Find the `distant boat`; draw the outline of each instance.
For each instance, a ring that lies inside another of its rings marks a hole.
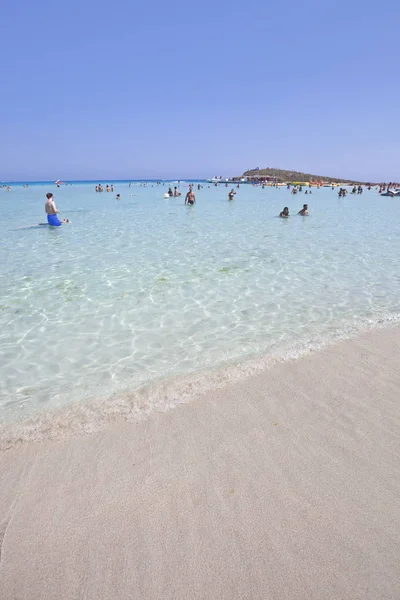
[[[247,178],[247,177],[236,179],[231,179],[227,178],[225,179],[216,177],[211,179],[206,179],[207,183],[220,184],[237,184],[250,183]]]
[[[60,180],[58,180],[54,182],[56,183],[54,184],[59,185],[64,184],[64,182]]]
[[[381,196],[390,197],[400,196],[400,189],[395,189],[397,190],[387,190],[385,193],[381,193]]]

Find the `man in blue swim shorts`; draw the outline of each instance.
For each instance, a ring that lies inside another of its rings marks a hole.
[[[54,198],[52,193],[47,193],[46,196],[47,200],[45,205],[45,209],[47,216],[48,225],[57,227],[62,225],[64,223],[69,223],[69,219],[65,219],[61,222],[57,216],[60,212],[57,208],[55,204]]]

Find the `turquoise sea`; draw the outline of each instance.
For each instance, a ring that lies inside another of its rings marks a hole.
[[[226,200],[229,188],[204,185],[198,192],[196,207],[184,207],[184,197],[164,199],[165,191],[176,182],[128,186],[128,182],[116,182],[114,193],[95,193],[94,183],[56,187],[53,183],[12,187],[11,193],[0,188],[0,223],[1,245],[0,278],[0,422],[20,420],[74,402],[75,407],[107,398],[109,408],[113,396],[145,386],[161,387],[184,375],[193,393],[198,381],[225,368],[246,374],[238,365],[246,361],[248,368],[261,357],[285,359],[365,329],[400,319],[400,199],[380,197],[376,189],[341,199],[331,188],[313,189],[312,195],[292,194],[285,188],[264,188],[242,185],[233,203]],[[23,227],[46,221],[44,213],[45,193],[52,190],[59,209],[72,223],[59,228]],[[140,402],[131,401],[129,410],[137,414],[151,410],[151,395],[141,396]],[[157,406],[161,410],[174,403],[158,391]],[[310,205],[310,217],[295,215],[305,201]],[[285,205],[293,215],[285,221],[276,217]],[[187,183],[180,183],[183,196],[187,191]]]

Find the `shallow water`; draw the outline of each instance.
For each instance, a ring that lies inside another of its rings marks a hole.
[[[163,199],[168,186],[131,187],[117,182],[114,193],[95,194],[93,185],[13,187],[10,193],[0,189],[0,217],[1,251],[0,274],[0,420],[12,420],[74,400],[107,395],[157,380],[204,369],[262,353],[283,357],[291,349],[323,343],[331,336],[400,317],[400,198],[380,198],[376,189],[342,199],[329,188],[314,190],[312,195],[292,195],[285,189],[259,188],[243,185],[233,202],[228,202],[226,187],[207,187],[196,193],[198,204],[193,208],[183,206],[183,198]],[[60,228],[36,227],[25,229],[17,228],[44,221],[44,193],[52,190],[63,215],[73,222]],[[310,204],[310,217],[294,216],[304,201]],[[285,221],[276,217],[286,204],[294,215]],[[123,196],[119,203],[115,198],[116,192]]]

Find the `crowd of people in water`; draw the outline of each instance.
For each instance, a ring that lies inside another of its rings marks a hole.
[[[59,212],[55,205],[53,195],[48,192],[45,208],[49,225],[54,226],[59,226],[63,223],[69,223],[68,219],[59,220],[57,216]],[[196,203],[196,197],[194,191],[194,184],[190,183],[185,198],[184,204],[188,206],[194,206]],[[381,184],[379,187],[379,193],[381,194],[386,191],[386,195],[393,193],[395,196],[395,191],[399,184],[392,182],[388,184]],[[169,185],[168,192],[163,196],[166,198],[183,196],[178,186],[180,181],[173,189]],[[303,192],[303,184],[287,184],[287,189],[291,190],[291,194],[295,194]],[[308,204],[305,203],[301,209],[297,212],[297,215],[304,216],[309,216],[309,211]],[[351,194],[363,194],[363,185],[354,185],[351,190]],[[285,206],[278,216],[285,219],[290,217],[289,207]],[[346,197],[349,191],[344,187],[340,187],[338,191],[338,197]],[[228,200],[233,201],[237,193],[233,187],[228,194]],[[114,192],[114,184],[106,184],[105,192]],[[104,188],[102,184],[95,185],[95,192],[103,192]],[[311,185],[309,185],[305,191],[305,195],[312,194]],[[196,190],[201,190],[204,186],[198,182]],[[119,192],[115,198],[120,201],[122,198]],[[163,182],[156,182],[156,186],[165,185]],[[140,185],[147,187],[147,182],[141,182]],[[260,187],[265,188],[265,184],[256,184]],[[332,185],[332,191],[338,186]],[[240,189],[240,182],[235,186]],[[372,186],[367,186],[368,190],[372,189]],[[214,183],[216,187],[220,183]],[[225,187],[228,187],[228,183],[225,183]],[[129,187],[135,184],[130,183]],[[208,188],[212,187],[208,184]]]
[[[400,196],[400,184],[395,182],[390,182],[389,184],[383,183],[377,187],[370,185],[363,186],[359,184],[352,187],[350,194],[357,195],[363,194],[364,189],[370,190],[374,188],[379,191],[379,194],[386,196]],[[56,207],[53,195],[52,193],[46,193],[46,199],[45,210],[47,218],[47,225],[60,227],[59,226],[70,221],[65,218],[60,221],[58,215],[60,211]],[[307,195],[312,194],[311,184],[295,184],[289,183],[285,186],[294,195],[303,192],[303,187],[306,187],[304,194]],[[188,206],[192,206],[196,205],[196,196],[194,191],[195,183],[190,183],[185,197],[184,204]],[[173,197],[174,198],[181,197],[182,193],[179,188],[180,181],[177,181],[178,185],[168,187],[168,192],[164,194],[165,198]],[[108,192],[114,192],[114,184],[106,184],[105,187],[100,183],[95,186],[95,193]],[[129,183],[129,188],[133,185],[148,186],[157,186],[166,185],[165,182],[157,181],[159,182],[145,182]],[[350,191],[344,187],[340,187],[339,190],[337,185],[332,185],[332,190],[336,190],[339,197],[346,197]],[[309,216],[308,204],[303,204],[303,206],[296,214],[303,216]],[[278,216],[281,218],[288,218],[290,215],[289,208],[285,206]],[[233,201],[238,192],[231,188],[227,196],[228,201]],[[0,186],[8,192],[12,189],[7,183]],[[205,186],[201,183],[197,183],[196,185],[198,192]],[[254,187],[266,188],[266,184],[258,183]],[[116,200],[122,200],[121,193],[116,193]],[[237,182],[236,188],[240,189],[240,182]],[[221,183],[209,182],[217,186]],[[24,189],[28,187],[28,184],[23,184]],[[229,187],[227,182],[224,182],[225,187]],[[59,182],[56,182],[58,187],[60,187]],[[43,222],[38,225],[44,225]],[[211,184],[206,187],[210,188]]]
[[[187,194],[186,193],[184,204],[188,206],[194,206],[196,203],[196,197],[194,191],[194,184],[190,182]],[[174,186],[174,190],[170,185],[168,191],[165,195],[165,198],[182,196],[178,186]],[[296,214],[303,216],[309,216],[308,208],[308,204],[303,204],[303,208]],[[290,215],[288,207],[284,207],[283,211],[278,215],[282,218],[288,218]],[[232,188],[228,194],[228,200],[230,201],[234,200],[235,196],[238,193]],[[292,193],[302,192],[302,186],[295,186],[292,191]],[[96,187],[96,192],[103,191],[101,184]],[[200,183],[196,185],[199,191],[204,187]],[[121,201],[121,195],[117,193],[116,199]],[[110,186],[106,186],[106,191],[113,191],[113,185],[111,190],[107,189]],[[311,190],[306,190],[304,194],[312,193]],[[237,188],[239,188],[241,184],[237,184]],[[157,182],[157,186],[162,183]],[[131,182],[128,187],[131,187]],[[98,187],[101,188],[99,191]]]
[[[384,183],[380,184],[379,189],[379,193],[390,189],[395,188],[395,189],[400,188],[400,182],[389,182],[388,184]],[[370,187],[367,189],[371,189]]]
[[[301,186],[293,186],[291,193],[294,195],[303,191],[303,186],[299,185]],[[312,194],[312,190],[310,189],[306,189],[305,192],[305,194]],[[287,189],[291,189],[289,185]]]
[[[106,184],[105,192],[114,192],[114,184],[108,185],[110,184]],[[95,186],[95,191],[98,192],[104,192],[104,190],[103,185],[99,183],[99,184]]]

